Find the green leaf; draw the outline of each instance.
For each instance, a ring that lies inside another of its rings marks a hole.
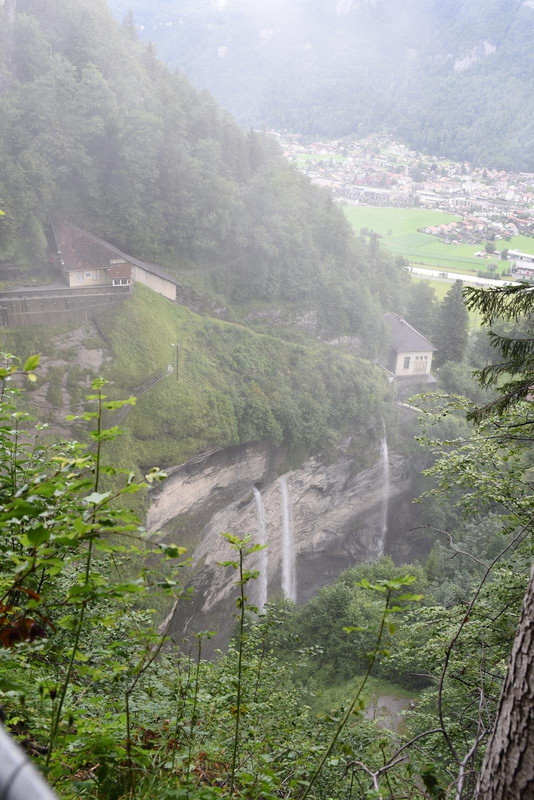
[[[40,360],[40,355],[34,355],[29,357],[26,361],[24,365],[24,371],[29,372],[34,370],[38,367]]]
[[[424,595],[410,594],[404,594],[394,598],[398,601],[411,602],[415,602],[419,601],[423,599]]]
[[[26,531],[26,537],[29,543],[32,547],[36,547],[45,542],[50,538],[50,531],[42,526]]]
[[[158,546],[163,552],[167,558],[177,558],[186,553],[187,549],[183,547],[179,547],[175,545],[162,543]]]
[[[76,626],[78,619],[78,615],[69,614],[59,619],[56,623],[57,626],[63,629],[68,630],[74,630]]]
[[[109,492],[102,493],[94,492],[85,498],[85,504],[91,504],[98,505],[108,498],[112,493],[108,491]]]

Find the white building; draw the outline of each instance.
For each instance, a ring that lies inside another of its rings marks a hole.
[[[431,342],[421,334],[403,318],[392,311],[384,315],[390,330],[390,346],[386,356],[384,365],[395,378],[397,396],[405,396],[424,390],[431,390],[436,386],[436,381],[431,372],[433,353],[435,349]]]

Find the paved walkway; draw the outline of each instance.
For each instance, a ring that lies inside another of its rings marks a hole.
[[[448,272],[445,270],[435,270],[419,268],[419,267],[410,266],[406,268],[411,274],[434,280],[453,281],[460,280],[466,283],[483,286],[495,286],[518,285],[518,282],[507,280],[499,280],[452,272]]]
[[[9,287],[3,291],[7,293],[12,293],[34,291],[32,292],[39,291],[39,292],[54,291],[60,289],[68,289],[69,287],[65,282],[59,281],[55,281],[52,283],[43,285],[36,283],[27,285],[15,286]]]

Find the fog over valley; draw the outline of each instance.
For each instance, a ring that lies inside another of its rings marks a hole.
[[[534,177],[533,2],[515,0],[0,0],[0,796],[5,800],[523,800],[534,796],[533,395]]]

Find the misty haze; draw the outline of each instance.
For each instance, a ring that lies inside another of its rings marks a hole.
[[[0,0],[0,743],[1,800],[277,800],[526,800],[534,796],[534,574],[532,570],[534,387],[534,1],[524,0]]]

